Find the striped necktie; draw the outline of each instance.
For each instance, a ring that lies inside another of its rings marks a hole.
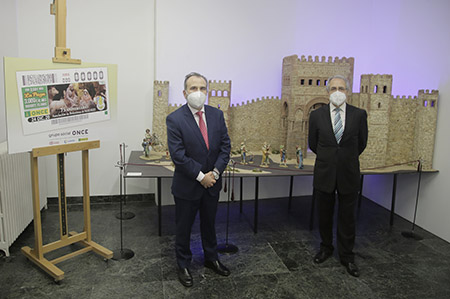
[[[196,113],[199,117],[199,127],[204,140],[206,145],[207,149],[209,149],[209,144],[207,130],[205,123],[202,116],[203,112],[201,111],[196,112]]]
[[[343,126],[340,114],[341,109],[339,108],[335,108],[334,111],[335,111],[334,124],[334,132],[336,139],[337,143],[339,144],[342,138],[343,132]]]

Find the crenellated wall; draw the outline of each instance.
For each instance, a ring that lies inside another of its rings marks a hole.
[[[239,149],[241,142],[245,142],[247,150],[260,154],[260,150],[264,142],[271,144],[271,149],[279,149],[280,145],[283,145],[281,135],[281,100],[277,97],[264,98],[248,101],[239,105],[232,105],[229,110],[230,120],[229,133],[232,143],[233,150]]]
[[[296,145],[301,146],[306,157],[309,117],[312,111],[328,103],[328,94],[325,87],[327,79],[333,75],[343,75],[353,83],[354,58],[323,57],[301,56],[293,55],[283,58],[281,99],[277,97],[267,97],[231,105],[231,81],[209,81],[209,104],[224,111],[233,151],[239,150],[241,141],[246,143],[246,148],[255,154],[259,154],[263,143],[269,143],[272,149],[278,150],[281,144],[286,146],[288,157],[293,159]],[[432,165],[437,118],[437,107],[439,91],[419,90],[417,97],[393,97],[391,93],[393,76],[384,74],[363,74],[361,78],[360,93],[351,93],[347,99],[348,103],[366,110],[368,115],[369,140],[366,149],[360,158],[361,168],[373,168],[393,165],[422,159],[424,169],[431,169]],[[168,82],[155,81],[154,94],[154,118],[153,131],[166,140],[165,116],[182,105],[168,105]]]
[[[438,91],[419,90],[418,96],[398,96],[394,97],[389,93],[392,85],[392,75],[363,75],[361,82],[361,89],[364,93],[359,94],[360,107],[364,108],[368,113],[369,136],[368,145],[360,159],[362,168],[402,164],[422,159],[424,169],[431,169],[432,165],[437,117],[437,111]],[[368,85],[368,94],[364,91]]]
[[[376,75],[372,74],[361,74],[360,89],[360,93],[373,94],[391,94],[392,90],[392,82],[393,78],[392,75],[388,75],[384,74],[383,75],[377,74]]]

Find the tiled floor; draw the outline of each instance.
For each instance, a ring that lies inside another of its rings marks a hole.
[[[319,243],[317,228],[309,230],[310,197],[294,198],[291,210],[287,210],[287,198],[260,200],[258,234],[252,232],[254,201],[245,201],[243,214],[239,213],[238,202],[230,204],[229,242],[239,247],[238,253],[231,255],[221,255],[221,260],[233,273],[228,277],[221,277],[204,268],[199,233],[198,223],[194,224],[193,239],[192,243],[194,258],[191,270],[194,278],[194,287],[184,288],[177,280],[174,247],[174,206],[163,206],[163,236],[158,238],[157,207],[150,201],[128,202],[125,210],[136,214],[135,218],[123,221],[123,247],[133,251],[136,255],[129,260],[107,261],[93,253],[87,253],[57,264],[65,273],[65,278],[58,285],[44,272],[25,258],[20,251],[21,246],[34,246],[34,232],[31,224],[10,249],[11,257],[0,257],[0,298],[218,298],[427,298],[450,298],[450,244],[417,227],[415,231],[425,238],[420,241],[404,238],[400,232],[411,230],[411,224],[397,216],[393,227],[389,227],[389,212],[368,200],[364,200],[358,218],[356,249],[356,262],[361,268],[361,277],[357,278],[348,275],[335,256],[319,266],[311,261]],[[120,222],[115,216],[119,209],[118,202],[92,204],[92,232],[94,241],[116,252],[120,249]],[[44,245],[59,238],[59,218],[57,210],[51,207],[43,212]],[[80,231],[83,226],[83,213],[75,205],[69,208],[69,230]],[[217,219],[218,242],[223,244],[225,240],[226,222],[226,204],[220,204]],[[63,251],[73,250],[78,245],[73,245],[45,256],[49,259],[61,256]]]

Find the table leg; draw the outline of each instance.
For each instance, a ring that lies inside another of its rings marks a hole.
[[[361,175],[360,183],[360,187],[358,201],[358,212],[361,206],[362,198],[363,185],[364,179],[364,175]]]
[[[293,182],[294,176],[291,176],[290,179],[290,189],[289,194],[288,209],[289,211],[291,208],[292,197],[293,191]]]
[[[311,214],[309,216],[309,230],[312,230],[314,225],[314,210],[316,201],[316,197],[315,190],[313,187],[313,193],[311,197]]]
[[[160,237],[162,234],[161,221],[162,223],[162,217],[161,198],[161,177],[158,177],[157,180],[157,191],[158,209],[158,233]]]
[[[393,183],[392,197],[391,206],[390,221],[390,225],[392,226],[394,221],[395,209],[396,192],[397,182],[397,174],[394,174]]]
[[[258,198],[259,182],[259,178],[257,175],[255,178],[255,203],[254,220],[254,231],[255,235],[257,233],[258,217]]]
[[[243,177],[240,177],[240,212],[242,215],[243,209]]]

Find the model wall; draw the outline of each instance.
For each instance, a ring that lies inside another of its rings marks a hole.
[[[418,110],[416,116],[415,137],[416,135],[413,156],[414,158],[418,157],[422,160],[424,169],[431,169],[433,164],[436,132],[438,105],[438,91],[434,90],[430,91],[426,90],[419,90],[418,98],[419,98]]]
[[[415,119],[417,111],[417,97],[397,97],[392,100],[391,105],[390,125],[389,130],[390,134],[387,142],[388,146],[388,159],[387,164],[392,164],[408,162],[413,160],[414,144],[415,139],[410,137],[415,135],[416,119]]]
[[[169,81],[154,81],[154,85],[153,110],[153,118],[152,133],[155,133],[163,143],[167,143],[166,120],[167,115],[174,110],[172,106],[168,106],[169,86]]]
[[[367,123],[368,121],[368,141],[366,149],[360,158],[361,168],[372,168],[387,166],[387,159],[386,154],[389,135],[389,116],[390,110],[389,103],[390,95],[369,95],[366,110],[368,114]],[[364,94],[360,96],[364,98]],[[355,98],[358,95],[354,94]]]
[[[232,150],[238,151],[241,143],[245,141],[246,149],[260,155],[261,144],[268,142],[273,150],[278,150],[282,144],[287,148],[288,158],[293,158],[296,146],[300,146],[307,156],[308,123],[311,111],[328,103],[328,95],[325,88],[326,79],[336,72],[346,74],[352,80],[354,58],[345,58],[319,62],[318,58],[305,60],[304,55],[300,60],[295,55],[283,58],[283,98],[262,98],[230,106],[231,98],[231,81],[210,81],[209,104],[223,110],[232,143]],[[417,97],[393,97],[391,93],[392,87],[392,75],[377,75],[370,74],[361,76],[361,93],[354,93],[349,98],[349,103],[366,110],[369,133],[368,144],[360,158],[361,168],[369,169],[406,164],[413,165],[421,158],[423,168],[427,170],[432,168],[437,115],[438,91],[420,90]],[[167,139],[164,117],[182,105],[168,105],[169,82],[154,81],[154,117],[153,132],[157,134],[163,142]]]
[[[259,154],[263,143],[266,142],[270,144],[272,149],[278,149],[282,143],[281,131],[282,127],[280,114],[281,108],[281,101],[278,97],[264,98],[249,101],[251,102],[234,105],[229,108],[229,133],[232,143],[233,150],[239,149],[241,142],[245,142],[246,148],[255,154]]]
[[[353,94],[353,102],[360,102],[360,107],[364,109],[368,112],[368,117],[369,135],[368,144],[366,149],[360,158],[362,168],[375,168],[407,163],[417,165],[415,161],[422,159],[424,169],[431,169],[432,167],[437,119],[437,105],[438,91],[432,91],[430,92],[421,90],[418,96],[412,97],[393,97],[388,94]]]

